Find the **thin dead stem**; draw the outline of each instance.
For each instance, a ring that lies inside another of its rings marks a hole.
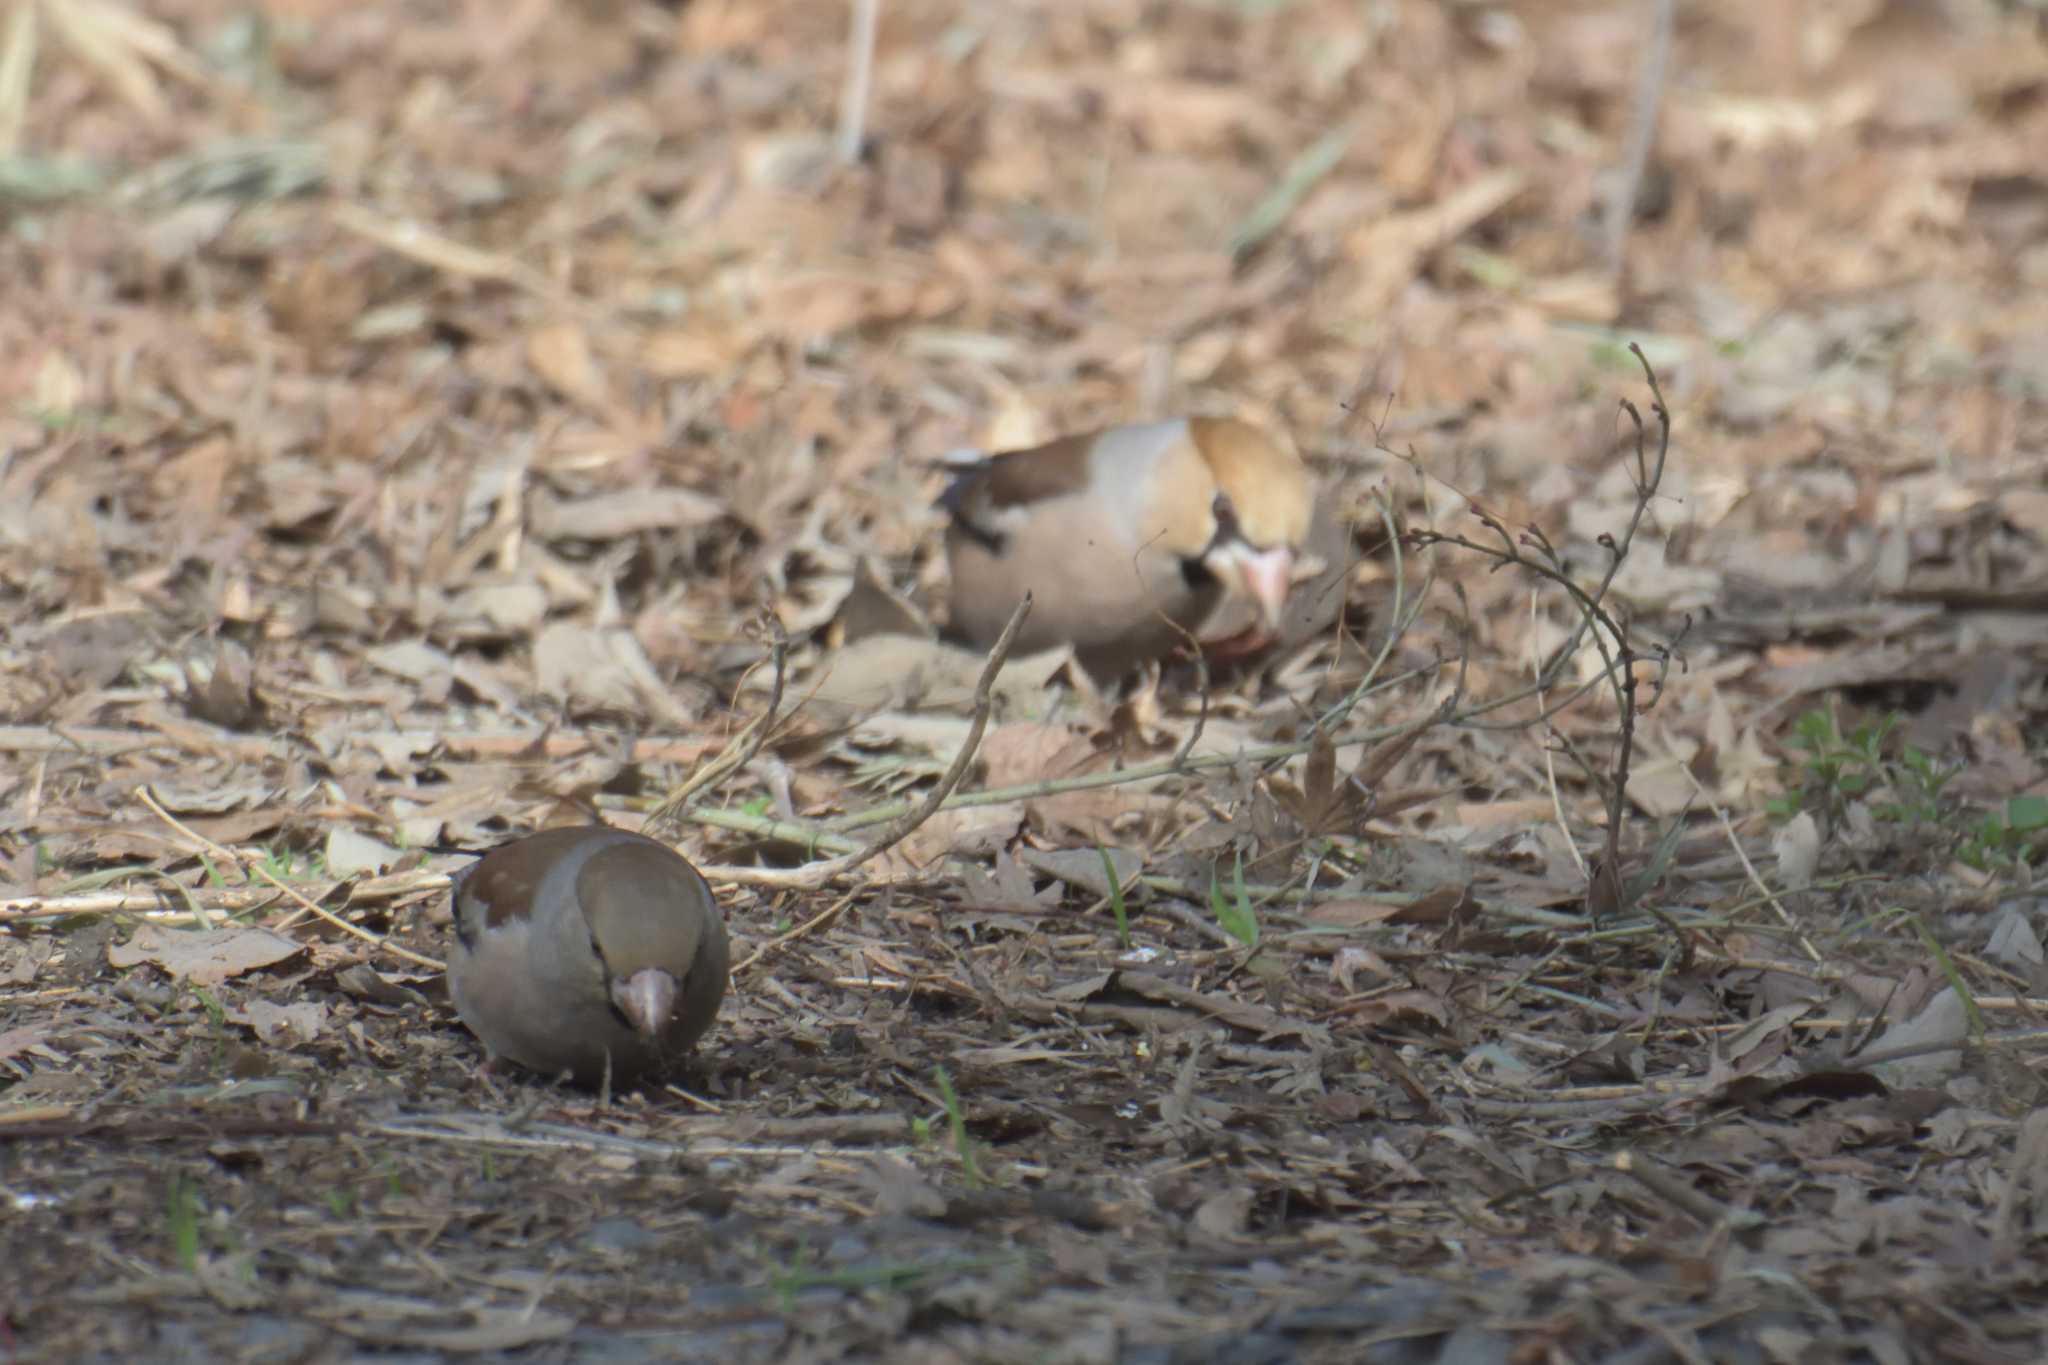
[[[1234,753],[1201,755],[1182,761],[1172,758],[1150,764],[997,788],[986,788],[952,797],[944,808],[951,809],[1037,799],[1073,792],[1103,788],[1249,764],[1265,764],[1297,757],[1308,752],[1314,740],[1304,740],[1248,748]],[[907,802],[894,802],[827,822],[826,829],[841,834],[891,819],[909,807]],[[1407,725],[1392,725],[1346,734],[1339,745],[1369,744],[1403,732]],[[1419,675],[1420,670],[1387,681],[1388,688]]]
[[[1628,887],[1621,874],[1621,837],[1627,811],[1627,786],[1632,763],[1636,716],[1656,703],[1675,652],[1672,644],[1642,650],[1633,644],[1628,624],[1610,613],[1606,605],[1611,587],[1658,492],[1668,458],[1671,426],[1669,411],[1654,371],[1639,345],[1630,343],[1652,394],[1658,433],[1654,462],[1648,453],[1648,430],[1637,407],[1625,398],[1620,405],[1635,425],[1632,514],[1622,535],[1602,534],[1597,541],[1607,552],[1607,565],[1597,584],[1588,590],[1573,577],[1566,559],[1539,526],[1529,525],[1518,536],[1476,501],[1468,498],[1473,514],[1499,543],[1488,544],[1466,537],[1427,530],[1411,533],[1417,546],[1449,545],[1481,555],[1501,567],[1516,567],[1563,590],[1579,617],[1578,624],[1522,696],[1546,694],[1589,636],[1602,660],[1598,677],[1528,723],[1540,723],[1602,681],[1613,691],[1618,715],[1615,752],[1609,772],[1602,775],[1586,764],[1587,771],[1604,785],[1607,814],[1604,849],[1589,878],[1586,906],[1595,919],[1609,917],[1628,907]],[[1652,695],[1647,702],[1640,700],[1639,664],[1651,667]],[[1503,703],[1496,701],[1478,709],[1494,709]]]
[[[900,843],[942,808],[967,773],[984,733],[993,707],[993,685],[1031,608],[1033,600],[1028,592],[1022,599],[989,653],[977,683],[969,730],[946,773],[922,802],[872,841],[851,853],[790,869],[708,866],[699,869],[708,879],[758,887],[781,889],[814,889],[852,871]]]
[[[770,696],[764,711],[737,734],[714,758],[707,762],[668,795],[647,817],[642,832],[666,842],[672,842],[696,795],[743,768],[756,757],[774,729],[784,695],[789,642],[786,631],[774,612],[763,612],[764,622],[772,637],[771,660],[773,672]]]
[[[1650,35],[1639,77],[1623,160],[1604,210],[1603,255],[1608,271],[1619,274],[1623,264],[1628,232],[1641,191],[1666,82],[1677,0],[1650,0]]]
[[[826,909],[795,928],[763,944],[747,957],[732,968],[732,974],[736,976],[752,967],[773,953],[822,929],[838,918],[855,900],[860,892],[854,891],[843,895]]]
[[[851,166],[858,161],[865,138],[865,119],[870,97],[871,82],[881,0],[852,0],[847,71],[843,87],[835,149],[839,164]]]
[[[445,969],[445,964],[433,958],[422,956],[346,920],[314,902],[270,872],[258,859],[219,844],[192,830],[167,812],[146,786],[136,789],[135,795],[158,819],[193,846],[192,852],[206,854],[225,862],[238,865],[294,902],[305,912],[348,934],[403,960],[437,971]],[[290,927],[292,920],[288,920],[276,927],[281,931]]]

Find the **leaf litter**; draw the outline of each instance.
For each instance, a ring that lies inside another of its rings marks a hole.
[[[0,42],[0,807],[0,1337],[27,1360],[397,1350],[428,1356],[1147,1361],[1563,1358],[2038,1359],[2044,1356],[2041,855],[2048,632],[2048,331],[2028,297],[2048,275],[2048,45],[2037,6],[1722,6],[1680,24],[1619,271],[1598,245],[1643,75],[1650,6],[882,7],[865,122],[842,157],[846,14],[799,4],[275,5],[51,1],[15,7]],[[1124,695],[1097,692],[1059,654],[986,666],[930,637],[944,576],[931,505],[945,452],[1190,411],[1233,411],[1293,433],[1324,485],[1316,544],[1277,658],[1208,678],[1184,660]],[[487,1073],[438,986],[454,851],[594,817],[666,827],[721,886],[740,966],[718,1030],[674,1087],[608,1099]],[[1654,479],[1625,399],[1672,436]]]

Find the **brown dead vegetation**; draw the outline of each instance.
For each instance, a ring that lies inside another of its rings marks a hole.
[[[856,5],[571,0],[20,0],[0,18],[0,1356],[3,1360],[346,1359],[361,1350],[534,1359],[1247,1361],[1713,1359],[2034,1361],[2048,1356],[2040,805],[2048,718],[2048,44],[2038,3],[1678,4],[1660,71],[1651,3],[881,3],[865,101],[843,99]],[[1180,663],[1124,696],[1097,696],[1058,655],[988,661],[931,644],[939,455],[1183,412],[1240,413],[1292,434],[1322,479],[1326,516],[1284,649],[1213,677]],[[736,975],[720,1024],[675,1086],[604,1101],[525,1076],[490,1076],[440,991],[449,850],[591,817],[671,832],[726,896]]]

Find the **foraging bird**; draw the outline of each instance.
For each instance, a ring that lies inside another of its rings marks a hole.
[[[553,1077],[569,1072],[579,1083],[626,1082],[670,1068],[711,1025],[726,989],[731,954],[721,912],[705,880],[689,862],[660,841],[602,825],[551,829],[502,845],[456,875],[453,894],[454,942],[448,966],[449,993],[461,1017],[491,1053]]]
[[[1257,606],[1262,628],[1253,644],[1269,642],[1281,619],[1298,550],[1308,531],[1313,501],[1309,472],[1299,459],[1256,428],[1237,420],[1200,417],[1115,428],[976,459],[962,467],[939,503],[952,515],[945,542],[951,575],[949,631],[978,648],[993,644],[1025,590],[1034,594],[1034,608],[1013,648],[1020,654],[1069,642],[1090,674],[1108,682],[1184,643],[1228,596],[1241,595]]]

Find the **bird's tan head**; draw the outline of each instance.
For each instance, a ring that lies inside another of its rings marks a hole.
[[[700,879],[682,860],[651,840],[611,846],[593,855],[579,874],[577,890],[595,949],[609,981],[613,1001],[639,1034],[652,1037],[664,1031],[675,1010],[678,991],[696,964],[705,930],[699,917],[679,912],[679,908],[710,899]]]
[[[1196,418],[1188,421],[1190,438],[1207,463],[1243,539],[1257,548],[1299,548],[1308,534],[1312,508],[1312,493],[1308,470],[1299,458],[1259,429],[1236,419]]]
[[[1207,520],[1212,533],[1200,556],[1205,567],[1235,592],[1241,592],[1257,603],[1268,630],[1278,628],[1297,555],[1308,534],[1314,498],[1308,469],[1296,455],[1253,426],[1233,419],[1197,418],[1189,421],[1189,438],[1213,476],[1215,493]]]

